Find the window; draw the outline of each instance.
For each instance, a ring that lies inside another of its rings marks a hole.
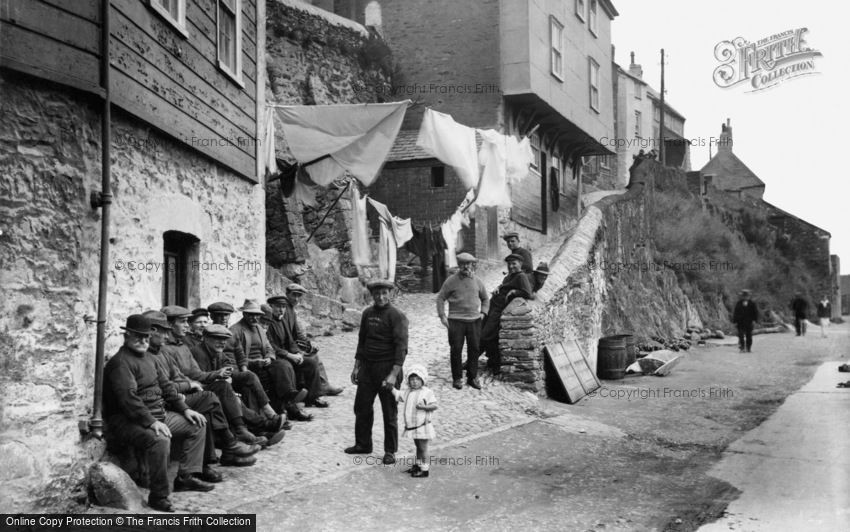
[[[445,166],[436,166],[430,168],[431,184],[430,186],[433,188],[440,188],[445,187]]]
[[[584,22],[586,14],[585,16],[586,11],[585,0],[575,0],[575,13],[578,18]]]
[[[188,37],[188,33],[186,29],[185,17],[186,7],[186,0],[149,0],[149,6],[165,20],[179,31],[183,35]]]
[[[533,134],[530,139],[530,144],[532,151],[533,155],[531,165],[531,169],[539,174],[541,172],[540,159],[541,161],[540,139],[537,134]]]
[[[555,17],[550,16],[550,38],[551,60],[551,74],[563,82],[563,26]]]
[[[220,69],[242,86],[241,35],[241,0],[218,0],[217,30],[218,34],[218,62]]]
[[[634,84],[635,94],[635,98],[638,99],[642,99],[642,86],[640,82],[636,80],[633,80]]]
[[[590,99],[590,107],[599,113],[599,64],[591,58],[589,58],[589,77]]]
[[[598,0],[590,0],[589,6],[588,17],[588,27],[592,34],[596,37],[598,31],[597,28],[597,14]]]
[[[642,127],[641,123],[642,119],[642,113],[639,111],[635,111],[635,129],[634,127],[635,134],[635,138],[642,138]]]
[[[190,293],[196,290],[198,268],[192,265],[197,265],[198,249],[199,240],[190,234],[176,231],[168,231],[163,234],[164,259],[163,264],[163,283],[162,296],[163,306],[174,305],[188,306]]]
[[[610,157],[609,155],[599,156],[599,164],[602,169],[610,169]]]

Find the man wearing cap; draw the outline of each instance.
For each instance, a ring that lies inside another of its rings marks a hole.
[[[183,341],[185,343],[191,348],[195,346],[203,340],[203,330],[210,324],[209,311],[205,308],[197,308],[191,311],[192,315],[188,317],[189,330],[187,334],[184,336]]]
[[[250,409],[241,402],[234,392],[231,386],[233,371],[231,366],[221,364],[224,347],[232,334],[225,326],[212,324],[205,329],[202,342],[192,349],[192,363],[189,370],[196,379],[203,383],[207,389],[215,391],[221,401],[230,424],[241,441],[248,443],[258,443],[263,445],[263,437],[268,440],[265,445],[273,445],[282,440],[284,419],[275,413],[269,419]],[[252,432],[258,433],[255,438]]]
[[[532,287],[527,275],[522,270],[523,257],[513,253],[504,258],[508,268],[508,273],[492,296],[488,313],[484,323],[481,338],[482,347],[487,353],[489,369],[494,376],[501,374],[501,359],[498,345],[499,341],[500,324],[502,312],[515,297],[530,298],[532,291]]]
[[[256,459],[251,456],[260,450],[260,441],[239,442],[231,431],[227,411],[219,397],[211,391],[201,389],[198,382],[190,380],[181,370],[173,358],[166,354],[162,348],[172,328],[164,313],[152,310],[142,314],[151,321],[152,331],[148,353],[154,360],[160,370],[165,374],[189,407],[205,416],[207,421],[206,428],[207,433],[204,452],[204,469],[200,478],[209,482],[221,482],[221,475],[212,469],[210,465],[219,461],[215,452],[216,445],[222,449],[221,464],[227,466],[252,466]]]
[[[355,445],[343,450],[348,454],[368,454],[372,452],[372,430],[374,415],[374,400],[377,395],[381,403],[384,431],[384,464],[396,463],[394,455],[398,448],[397,404],[391,389],[400,387],[402,376],[401,371],[408,349],[408,320],[402,312],[390,303],[390,297],[394,284],[388,280],[371,281],[367,286],[373,299],[374,304],[363,311],[360,326],[354,367],[351,376],[351,381],[357,388],[354,404],[355,422]]]
[[[145,452],[148,467],[150,494],[147,503],[154,509],[167,512],[175,511],[169,498],[172,487],[168,479],[167,469],[172,438],[181,439],[178,474],[173,488],[178,491],[211,491],[215,486],[196,477],[203,473],[203,466],[206,420],[203,415],[190,409],[149,354],[148,350],[152,327],[149,319],[139,314],[128,317],[124,330],[124,344],[114,356],[110,358],[104,369],[104,413],[110,439],[120,444],[130,445]]]
[[[521,271],[528,273],[531,273],[534,268],[533,263],[532,254],[526,249],[520,246],[520,240],[518,232],[508,232],[501,237],[505,240],[507,246],[512,254],[518,255],[522,258]]]
[[[279,413],[285,410],[289,418],[296,421],[312,421],[313,416],[303,411],[297,404],[308,396],[308,390],[299,390],[296,386],[296,376],[292,364],[286,359],[277,357],[274,349],[259,324],[260,317],[263,313],[258,302],[248,299],[240,309],[243,315],[242,319],[230,328],[230,330],[246,355],[249,369],[257,374],[270,398],[273,408]]]
[[[754,324],[759,318],[759,313],[755,302],[750,299],[750,291],[745,289],[741,291],[739,300],[734,307],[732,322],[737,326],[739,341],[739,352],[751,352],[752,340],[752,335]]]
[[[476,258],[468,253],[462,253],[457,256],[459,271],[449,277],[442,286],[436,300],[438,317],[448,331],[448,340],[450,348],[450,362],[454,388],[462,390],[462,352],[465,341],[467,346],[467,384],[476,389],[481,389],[477,375],[480,350],[480,338],[483,316],[487,314],[489,307],[489,295],[482,281],[475,276]],[[445,307],[447,301],[449,306],[448,316],[446,316]]]
[[[544,286],[549,274],[549,268],[547,262],[540,262],[535,270],[529,274],[529,281],[532,287],[532,293],[531,298],[535,298],[538,291]]]

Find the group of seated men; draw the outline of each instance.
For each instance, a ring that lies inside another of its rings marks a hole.
[[[104,372],[104,410],[108,439],[112,445],[135,447],[144,454],[148,469],[149,505],[155,510],[174,512],[169,496],[172,490],[167,473],[172,437],[180,467],[173,485],[174,491],[210,491],[223,477],[213,466],[252,466],[256,461],[255,454],[261,449],[280,442],[291,425],[288,420],[307,422],[314,418],[299,406],[324,408],[330,406],[321,396],[340,394],[342,389],[329,385],[322,363],[298,322],[295,309],[306,291],[300,285],[290,284],[285,295],[273,296],[264,305],[248,299],[240,310],[243,318],[228,329],[229,318],[236,309],[228,303],[218,302],[193,311],[174,305],[129,316],[125,325],[123,347],[107,362]],[[222,450],[219,458],[215,448]]]

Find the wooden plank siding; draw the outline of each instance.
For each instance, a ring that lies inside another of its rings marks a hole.
[[[511,213],[511,219],[516,222],[524,226],[544,233],[544,216],[541,210],[542,201],[546,199],[545,189],[541,184],[543,179],[539,173],[532,170],[524,180],[517,186],[511,187],[512,204]]]
[[[256,0],[242,0],[242,87],[219,69],[217,57],[216,0],[186,0],[186,38],[149,7],[147,0],[111,0],[111,55],[112,103],[251,180],[257,183],[257,152],[255,138],[260,128],[257,122],[257,55]],[[35,0],[7,2],[0,0],[0,66],[102,95],[99,83],[101,0]]]

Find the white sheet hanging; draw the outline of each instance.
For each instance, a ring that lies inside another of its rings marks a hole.
[[[361,198],[356,183],[349,184],[350,191],[349,195],[352,206],[352,216],[353,220],[352,225],[351,244],[352,260],[355,265],[366,265],[371,264],[371,259],[368,238],[368,228],[366,212],[366,197]]]
[[[450,115],[440,113],[431,109],[426,109],[421,124],[417,141],[417,145],[441,161],[453,167],[466,189],[474,188],[477,184],[479,177],[479,163],[474,129],[455,122]]]
[[[402,246],[413,237],[411,219],[401,219],[392,215],[385,205],[370,198],[367,198],[369,202],[377,211],[379,218],[380,226],[378,259],[379,265],[379,271],[382,278],[394,281],[397,256],[397,248]]]

